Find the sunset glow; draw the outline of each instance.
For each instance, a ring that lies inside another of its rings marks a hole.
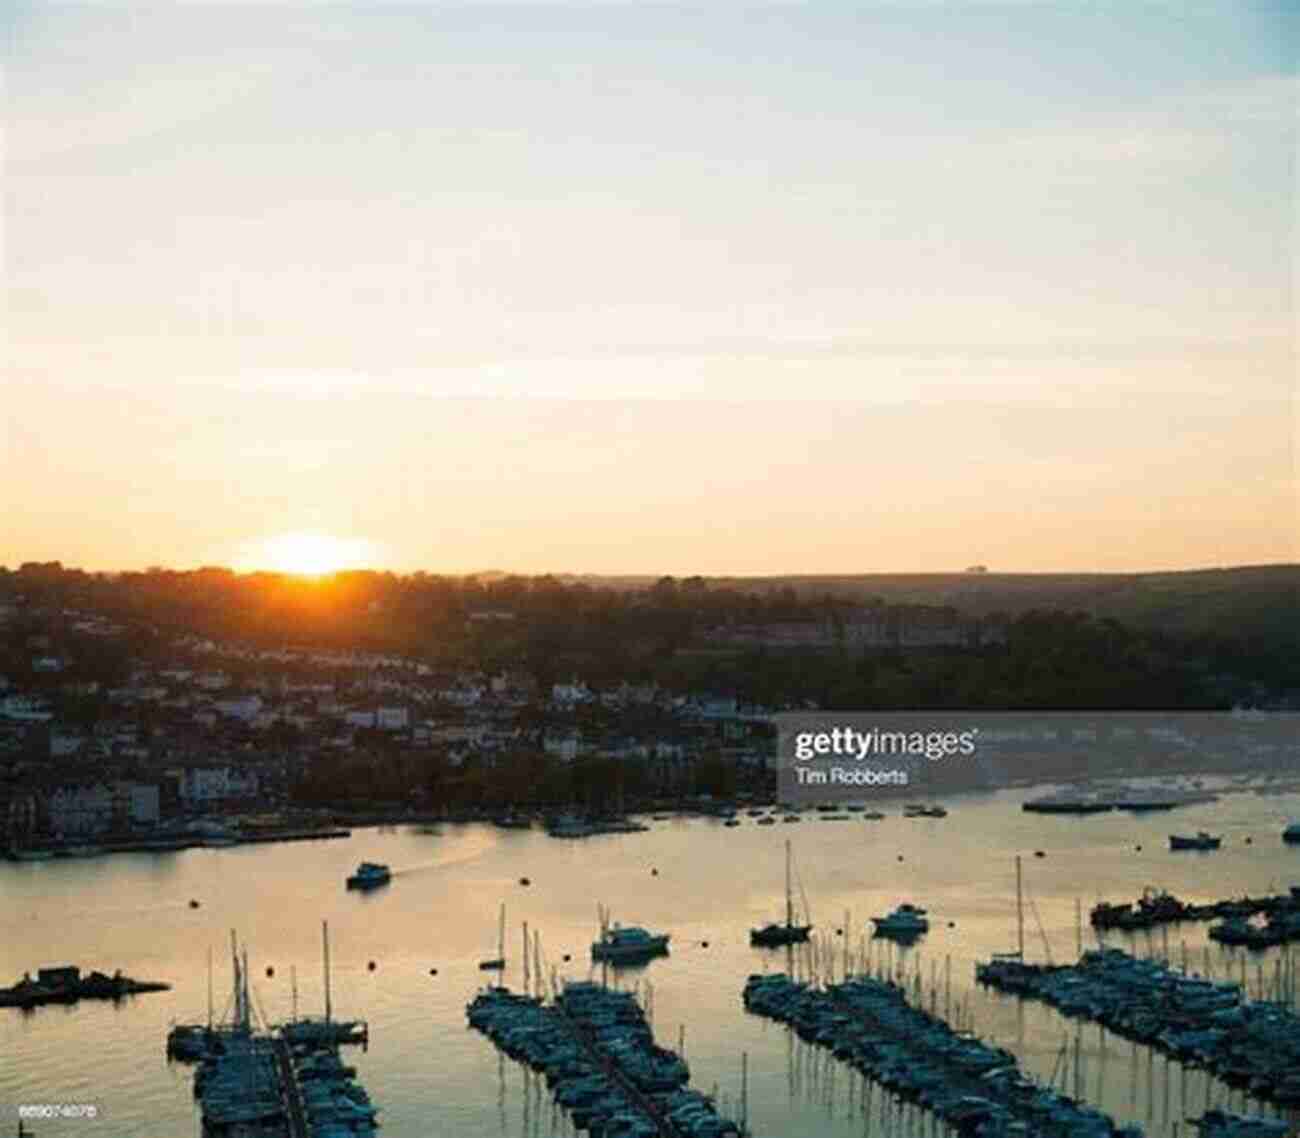
[[[268,570],[307,577],[319,577],[345,570],[365,568],[375,564],[375,551],[371,543],[357,539],[345,539],[328,535],[296,532],[279,535],[255,544],[240,560],[240,567],[247,570]]]
[[[0,565],[54,559],[95,571],[216,564],[318,575],[361,563],[391,571],[723,575],[958,569],[977,561],[1000,571],[1134,571],[1297,560],[1294,254],[1298,6],[1291,4],[1090,5],[945,3],[661,4],[288,4],[163,5],[19,3],[5,25],[5,431],[0,437]]]

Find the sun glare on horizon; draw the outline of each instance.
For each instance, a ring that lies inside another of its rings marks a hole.
[[[306,577],[320,577],[341,571],[375,567],[376,550],[373,544],[364,540],[307,532],[295,532],[274,536],[253,544],[240,559],[241,568],[248,570],[266,570]]]

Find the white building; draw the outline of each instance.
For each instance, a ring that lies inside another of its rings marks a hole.
[[[410,726],[410,717],[407,707],[379,707],[375,713],[376,727],[381,730],[388,731],[404,731]]]
[[[201,673],[195,680],[196,686],[206,691],[217,691],[222,690],[230,686],[230,678],[222,671]]]
[[[109,830],[113,819],[113,794],[109,787],[102,783],[87,785],[68,785],[59,787],[50,794],[47,802],[51,828],[57,836],[96,834]]]
[[[134,824],[153,825],[160,820],[160,790],[156,784],[130,784],[127,790],[129,820]]]
[[[51,758],[61,758],[76,754],[83,749],[87,741],[85,733],[62,729],[54,729],[50,731],[49,746],[49,754]]]
[[[0,714],[8,719],[23,722],[47,722],[54,717],[41,697],[18,694],[7,695],[0,705]]]
[[[228,767],[216,767],[206,768],[196,767],[182,769],[180,779],[179,794],[182,801],[189,805],[193,805],[233,798],[244,798],[256,796],[258,788],[258,778],[255,772]]]
[[[571,707],[575,705],[592,699],[592,692],[581,682],[575,679],[567,683],[557,683],[553,685],[551,693],[551,702],[556,705]]]
[[[565,762],[571,762],[575,760],[582,746],[581,736],[575,731],[561,734],[545,734],[542,741],[544,753]]]
[[[253,694],[221,699],[214,701],[214,707],[222,716],[239,720],[246,723],[251,723],[256,720],[263,707],[263,702],[260,696]]]

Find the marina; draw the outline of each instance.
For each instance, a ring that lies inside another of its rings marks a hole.
[[[1116,948],[1086,952],[1077,964],[1068,966],[1038,965],[1007,959],[984,962],[976,967],[979,983],[1051,1004],[1065,1014],[1095,1020],[1120,1035],[1202,1067],[1232,1085],[1246,1088],[1254,1097],[1290,1106],[1300,1105],[1300,1019],[1291,1008],[1294,1001],[1294,973],[1279,977],[1275,1000],[1248,999],[1240,986],[1228,981],[1217,982],[1173,969],[1163,962],[1138,959]]]
[[[375,1135],[377,1111],[364,1088],[355,1081],[356,1068],[345,1065],[339,1057],[339,1044],[367,1038],[363,1023],[333,1021],[329,1001],[328,928],[323,926],[327,1003],[323,1020],[293,1020],[281,1026],[256,1025],[246,948],[241,955],[234,932],[231,936],[232,991],[229,1018],[214,1024],[210,1007],[207,1025],[177,1025],[167,1034],[168,1057],[196,1064],[192,1091],[199,1105],[203,1138],[364,1138]]]
[[[768,947],[750,943],[750,932],[786,918],[786,834],[752,825],[728,831],[713,816],[644,817],[650,832],[602,837],[599,858],[584,844],[552,841],[544,832],[477,823],[359,829],[341,841],[258,845],[0,865],[11,932],[0,938],[0,966],[13,977],[41,961],[57,963],[72,943],[83,961],[109,961],[130,976],[167,979],[174,989],[137,1000],[97,1001],[0,1018],[0,1052],[24,1056],[21,1064],[0,1064],[0,1098],[40,1102],[51,1087],[76,1102],[87,1032],[102,1040],[95,1057],[96,1098],[116,1138],[198,1134],[202,1116],[185,1067],[166,1061],[163,1044],[178,1021],[194,1029],[188,1044],[202,1054],[208,952],[237,927],[247,936],[250,1000],[262,1033],[300,1044],[346,1038],[366,1040],[341,1060],[374,1099],[387,1138],[419,1138],[433,1132],[480,1138],[573,1138],[573,1118],[553,1102],[543,1075],[513,1063],[465,1027],[465,1006],[485,979],[520,992],[525,958],[506,936],[503,970],[479,970],[501,947],[501,907],[545,936],[546,956],[530,947],[529,972],[560,992],[565,982],[599,981],[635,995],[659,1038],[690,1064],[691,1086],[756,1134],[857,1138],[869,1118],[873,1134],[912,1138],[945,1125],[917,1102],[897,1099],[825,1049],[739,1007],[735,996],[749,974],[778,970],[815,985],[843,977],[843,959],[900,983],[953,1026],[1012,1054],[1026,1077],[1066,1091],[1059,1068],[1063,1038],[1079,1025],[1045,1002],[1016,1000],[974,983],[974,965],[1005,947],[1015,916],[1014,856],[1038,850],[1025,903],[1026,947],[1060,964],[1080,934],[1120,935],[1090,926],[1087,905],[1079,913],[1079,865],[1086,862],[1101,897],[1135,899],[1153,879],[1179,899],[1260,898],[1285,895],[1300,866],[1278,835],[1300,802],[1228,795],[1187,826],[1230,835],[1207,881],[1204,860],[1165,853],[1166,818],[1112,814],[1083,818],[1065,845],[1061,820],[1022,812],[1017,792],[945,800],[943,825],[891,815],[867,826],[802,826],[790,876],[795,926],[805,924],[801,884],[818,908],[807,941]],[[1080,1078],[1067,1092],[1152,1138],[1192,1138],[1191,1120],[1210,1110],[1269,1115],[1251,1095],[1154,1047],[1093,1029],[1078,1042]],[[1135,955],[1193,963],[1203,974],[1239,980],[1245,951],[1217,946],[1205,921],[1134,931],[1120,940]],[[671,932],[671,954],[620,963],[591,961],[593,900],[607,899],[616,915],[654,935]],[[916,943],[871,937],[868,917],[889,915],[905,900],[925,909],[930,931]],[[340,886],[363,859],[401,868],[401,887],[349,893]],[[1247,974],[1253,996],[1273,999],[1283,947],[1250,955]],[[329,919],[332,1008],[326,1020],[321,917]],[[38,1138],[70,1138],[86,1127],[41,1121]],[[746,1110],[739,1110],[740,1070],[748,1056]]]
[[[819,1045],[892,1092],[917,1103],[952,1128],[986,1138],[1013,1132],[1052,1138],[1079,1138],[1083,1136],[1141,1138],[1140,1127],[1119,1127],[1106,1115],[1024,1077],[1010,1052],[954,1030],[939,1016],[909,1002],[903,986],[864,975],[850,976],[840,983],[817,987],[781,974],[751,975],[742,995],[747,1011],[786,1023],[800,1036]]]
[[[748,1134],[741,1124],[718,1114],[710,1097],[689,1090],[689,1068],[678,1054],[655,1044],[646,1016],[632,995],[590,982],[569,982],[549,1004],[539,996],[518,995],[503,988],[488,988],[478,994],[465,1010],[471,1026],[483,1032],[508,1055],[545,1074],[556,1102],[569,1110],[576,1127],[607,1138],[720,1138]]]

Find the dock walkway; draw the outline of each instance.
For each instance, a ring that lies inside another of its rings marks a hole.
[[[1300,1107],[1300,1016],[1283,1003],[1247,999],[1238,984],[1213,982],[1176,971],[1162,962],[1137,959],[1117,949],[1087,952],[1075,966],[1024,965],[1016,961],[997,961],[977,965],[977,978],[982,984],[1054,1006],[1063,1013],[1100,1023],[1123,1037],[1150,1046],[1182,1062],[1200,1066],[1231,1085],[1248,1088],[1253,1096],[1294,1108]]]
[[[288,1043],[281,1037],[277,1036],[274,1041],[274,1050],[279,1070],[286,1111],[288,1138],[311,1138],[301,1091]]]
[[[620,1067],[596,1047],[594,1036],[589,1029],[561,1008],[556,1009],[558,1020],[565,1025],[588,1059],[618,1085],[623,1092],[657,1127],[660,1138],[684,1138],[680,1130],[675,1126],[661,1107],[641,1091]]]
[[[1084,1133],[1100,1138],[1139,1138],[1141,1129],[1120,1126],[1100,1111],[1060,1095],[1026,1077],[1010,1052],[957,1032],[942,1019],[908,1003],[902,990],[891,983],[860,975],[823,989],[797,982],[782,973],[751,977],[744,994],[746,1010],[789,1024],[801,1038],[826,1048],[879,1086],[919,1104],[953,1130],[969,1132],[984,1124],[992,1129],[1018,1127],[1019,1132],[1044,1138],[1063,1138]]]

